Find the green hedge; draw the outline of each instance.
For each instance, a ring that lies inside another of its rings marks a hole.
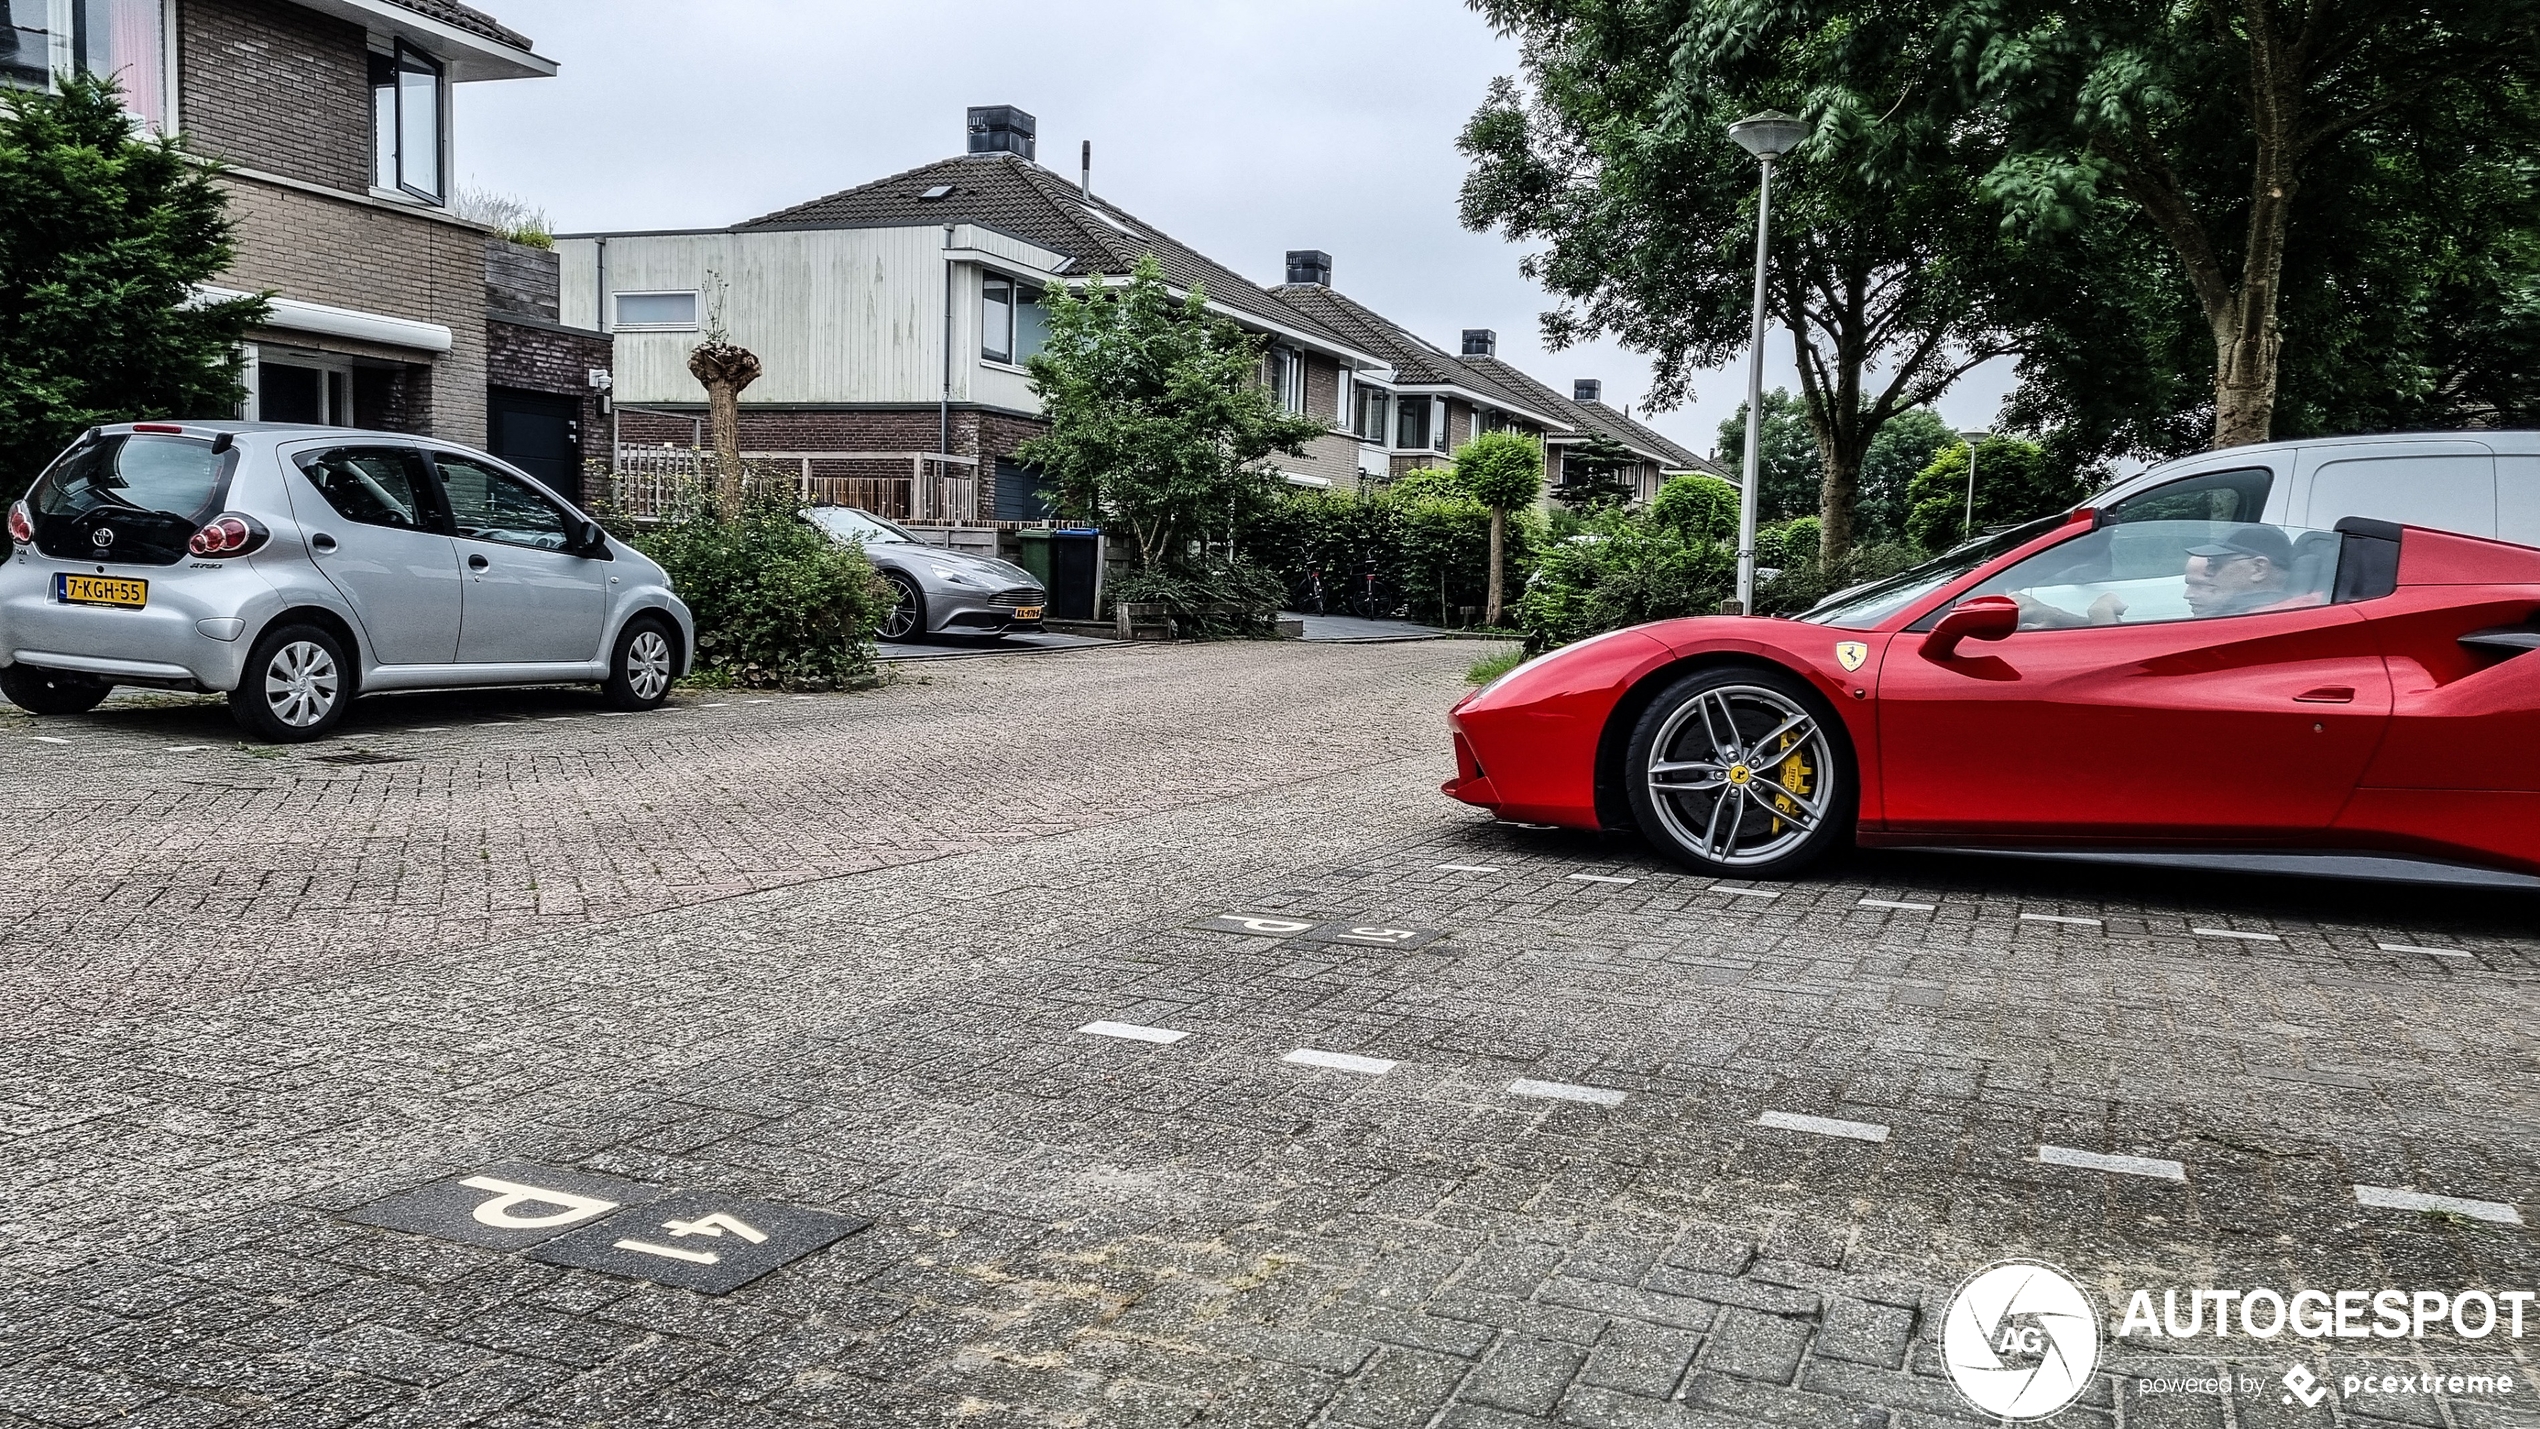
[[[1461,606],[1482,607],[1488,594],[1489,510],[1463,493],[1449,471],[1414,472],[1380,493],[1364,496],[1325,491],[1296,491],[1244,525],[1236,540],[1243,557],[1269,572],[1286,590],[1291,607],[1304,598],[1310,572],[1321,570],[1327,612],[1341,613],[1369,558],[1375,561],[1386,612],[1430,624],[1458,624]],[[1521,590],[1542,542],[1543,523],[1530,511],[1511,512],[1506,533],[1509,591]]]
[[[700,683],[813,691],[855,686],[874,674],[875,631],[895,599],[858,547],[838,544],[782,505],[756,509],[730,523],[706,513],[633,534],[632,544],[663,567],[694,616],[697,630],[696,675]]]
[[[1544,550],[1517,606],[1517,621],[1531,655],[1599,633],[1656,620],[1714,613],[1735,588],[1735,546],[1700,534],[1688,537],[1682,525],[1626,509],[1608,509],[1584,521],[1580,533]]]

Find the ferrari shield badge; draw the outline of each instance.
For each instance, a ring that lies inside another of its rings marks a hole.
[[[1846,641],[1835,645],[1835,657],[1845,671],[1857,671],[1865,662],[1868,651],[1866,643]]]

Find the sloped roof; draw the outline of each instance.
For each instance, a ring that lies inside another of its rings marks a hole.
[[[966,223],[991,229],[1068,256],[1074,274],[1127,274],[1142,256],[1152,253],[1170,283],[1182,289],[1201,284],[1214,304],[1354,353],[1380,357],[1274,299],[1266,290],[1100,198],[1081,199],[1075,185],[1017,154],[960,154],[736,224],[732,231],[903,226]],[[952,192],[931,201],[920,196],[941,185]]]
[[[1732,480],[1736,479],[1716,463],[1679,445],[1651,428],[1630,418],[1601,402],[1573,403],[1581,410],[1592,414],[1612,429],[1610,434],[1629,445],[1653,451],[1659,457],[1662,468],[1674,471],[1695,471]]]
[[[526,51],[535,48],[527,37],[502,25],[487,14],[455,0],[390,0],[399,7],[479,36]]]
[[[1548,405],[1579,431],[1603,435],[1656,460],[1664,471],[1698,471],[1714,475],[1726,475],[1714,464],[1601,402],[1580,403],[1564,396],[1513,365],[1495,357],[1462,358],[1465,366],[1489,372],[1504,384],[1530,392],[1538,403]]]
[[[1359,343],[1364,350],[1389,360],[1398,386],[1440,385],[1460,387],[1497,405],[1560,423],[1568,421],[1568,415],[1525,391],[1499,381],[1492,372],[1431,345],[1396,324],[1323,284],[1292,284],[1269,289],[1276,297],[1324,326]]]

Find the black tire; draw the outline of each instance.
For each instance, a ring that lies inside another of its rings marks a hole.
[[[1858,808],[1857,763],[1838,715],[1815,690],[1789,672],[1749,665],[1699,670],[1672,683],[1639,718],[1626,751],[1623,776],[1639,829],[1654,846],[1692,870],[1712,876],[1770,879],[1791,877],[1852,839]],[[1684,793],[1660,794],[1652,785],[1684,785]]]
[[[894,592],[896,603],[884,617],[876,633],[882,640],[899,641],[920,639],[925,636],[927,627],[926,607],[923,593],[911,578],[896,572],[886,572],[882,575]]]
[[[84,714],[97,706],[111,693],[112,685],[103,679],[23,664],[0,668],[0,694],[22,709],[37,716]]]
[[[357,695],[355,666],[344,641],[321,625],[296,623],[269,629],[255,643],[229,700],[234,719],[251,735],[268,743],[302,743],[322,738],[340,724]]]
[[[665,702],[677,675],[678,636],[674,628],[659,616],[641,615],[630,619],[621,631],[611,654],[609,673],[603,685],[604,696],[612,708],[629,712],[655,709]]]

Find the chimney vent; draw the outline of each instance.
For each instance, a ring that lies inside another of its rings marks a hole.
[[[968,151],[973,154],[1011,152],[1026,159],[1035,159],[1037,122],[1034,116],[1013,106],[973,106],[967,110]]]
[[[1496,357],[1496,337],[1494,329],[1464,329],[1462,333],[1462,355],[1468,357]]]
[[[1573,400],[1582,403],[1597,402],[1601,400],[1601,381],[1597,379],[1575,379],[1574,384],[1574,395]]]
[[[1332,270],[1332,255],[1316,250],[1291,250],[1286,253],[1286,283],[1290,285],[1310,285],[1330,287]]]

